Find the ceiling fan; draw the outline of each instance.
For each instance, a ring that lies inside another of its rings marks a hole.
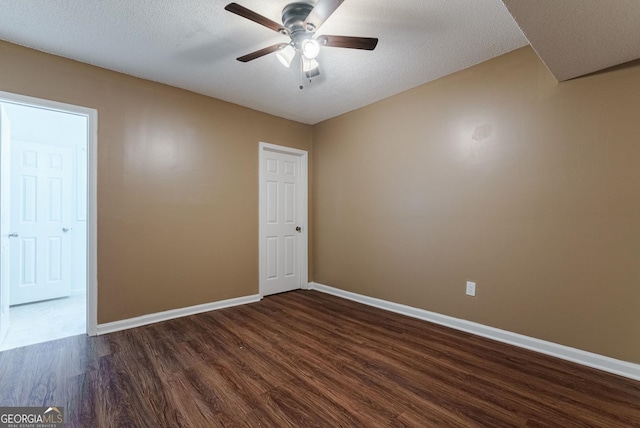
[[[278,58],[286,67],[289,67],[298,53],[302,70],[306,77],[310,79],[319,75],[319,65],[316,59],[321,46],[368,50],[374,50],[378,42],[377,38],[328,35],[315,36],[316,32],[321,26],[345,0],[318,0],[315,5],[305,2],[296,2],[286,5],[282,12],[282,25],[236,3],[230,3],[224,8],[228,11],[262,25],[279,33],[290,37],[290,43],[278,43],[237,58],[238,61],[247,62],[275,52]]]

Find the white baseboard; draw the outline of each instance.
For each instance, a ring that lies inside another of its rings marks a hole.
[[[308,288],[389,311],[416,318],[516,346],[545,354],[636,380],[640,380],[640,365],[615,359],[601,355],[554,343],[465,320],[448,316],[409,306],[391,302],[312,282],[310,282]]]
[[[260,301],[262,297],[258,294],[198,305],[160,312],[133,318],[97,325],[97,334],[100,335],[128,329],[177,318],[201,313]]]

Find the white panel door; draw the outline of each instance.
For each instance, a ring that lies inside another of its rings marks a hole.
[[[10,242],[9,238],[10,228],[10,132],[10,123],[2,105],[0,105],[0,344],[5,337],[9,327],[10,283],[9,268],[10,270]]]
[[[71,224],[73,161],[71,149],[41,144],[12,141],[11,199],[11,231],[16,236],[11,238],[11,304],[14,305],[66,296],[70,295],[71,263]]]
[[[261,294],[266,295],[273,294],[301,288],[300,255],[299,249],[302,223],[300,216],[301,179],[300,156],[270,151],[262,151],[262,158],[262,216],[262,248],[264,253],[261,258],[263,265],[260,270],[261,274]]]

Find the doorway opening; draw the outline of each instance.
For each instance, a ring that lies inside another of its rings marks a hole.
[[[1,142],[0,171],[0,208],[2,251],[0,267],[0,351],[80,334],[95,334],[95,258],[95,159],[95,110],[4,93],[0,93],[0,124]]]

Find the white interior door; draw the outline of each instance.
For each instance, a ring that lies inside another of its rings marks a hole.
[[[20,304],[66,296],[70,295],[71,263],[71,221],[73,166],[72,150],[68,148],[28,142],[13,141],[11,152],[12,160],[11,183],[11,232],[13,236],[10,240],[11,265],[10,269],[11,297],[11,305]]]
[[[303,175],[300,155],[268,150],[261,150],[261,220],[260,291],[263,296],[301,288],[303,277],[307,278],[302,266],[306,266],[306,260],[302,260],[302,255],[306,253],[306,226],[306,200],[306,179]]]
[[[10,222],[10,123],[2,105],[0,105],[0,344],[5,337],[9,327],[10,283],[9,271],[10,265],[9,228]]]

